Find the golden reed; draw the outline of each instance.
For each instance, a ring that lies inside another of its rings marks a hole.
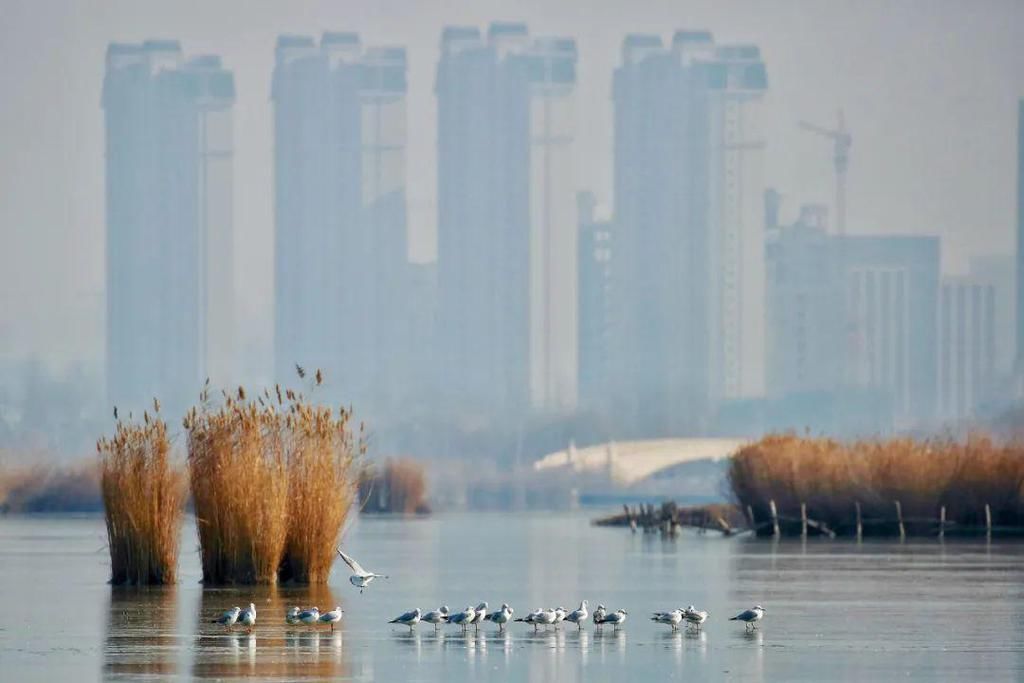
[[[175,583],[181,526],[186,489],[183,471],[172,463],[166,423],[158,417],[152,418],[146,413],[142,424],[118,421],[113,438],[101,438],[97,444],[100,459],[101,485],[112,570],[111,583],[116,584],[150,585]]]
[[[204,582],[212,584],[273,584],[283,580],[299,583],[326,583],[337,545],[354,496],[354,463],[362,451],[363,440],[351,433],[351,411],[312,406],[302,395],[276,387],[276,399],[268,392],[252,401],[240,387],[236,396],[226,396],[220,408],[210,408],[206,389],[201,398],[201,407],[191,411],[184,422],[188,438],[188,465],[198,530]],[[316,384],[323,379],[318,370]]]
[[[774,500],[781,514],[792,517],[806,502],[810,517],[824,522],[837,531],[855,526],[855,505],[860,504],[867,534],[883,535],[896,533],[896,527],[886,521],[895,519],[894,502],[900,500],[903,516],[923,526],[932,524],[942,506],[946,506],[947,520],[965,528],[985,526],[985,504],[989,504],[995,526],[1024,526],[1024,446],[1020,443],[1000,443],[978,434],[963,441],[942,438],[922,440],[907,438],[842,442],[826,438],[805,438],[790,434],[770,435],[740,450],[731,460],[727,476],[735,501],[744,507],[750,504],[760,522],[768,518],[768,501]]]

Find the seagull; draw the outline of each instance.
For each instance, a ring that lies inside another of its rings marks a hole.
[[[389,621],[392,624],[400,624],[408,626],[411,632],[419,622],[421,617],[421,611],[418,607]]]
[[[692,624],[699,630],[704,622],[708,619],[709,613],[704,610],[698,610],[691,604],[687,609],[683,611],[683,616],[688,624]]]
[[[557,612],[553,609],[542,610],[538,614],[536,620],[536,624],[547,625],[553,625],[557,619]]]
[[[238,618],[238,623],[247,627],[247,632],[251,633],[256,623],[256,609],[254,603],[250,603],[249,607],[245,610],[243,610]]]
[[[299,618],[300,608],[297,606],[292,606],[286,613],[286,623],[290,625],[294,625],[299,623]]]
[[[337,605],[334,610],[324,613],[319,616],[319,622],[327,623],[331,625],[331,630],[333,633],[335,624],[339,622],[343,615],[343,610]]]
[[[612,624],[615,630],[625,622],[628,613],[624,609],[620,609],[615,612],[604,616],[601,621],[602,624]]]
[[[310,609],[302,611],[297,615],[297,620],[302,623],[308,625],[312,625],[317,623],[320,615],[318,607],[315,606]]]
[[[553,623],[557,628],[563,620],[567,617],[567,610],[563,607],[557,607],[554,611],[555,618]]]
[[[595,627],[600,627],[602,624],[602,622],[607,613],[605,606],[603,604],[599,604],[592,617]]]
[[[742,612],[734,617],[730,618],[731,621],[736,620],[744,622],[747,629],[756,629],[756,622],[760,621],[764,616],[766,610],[759,605]]]
[[[515,619],[516,622],[521,622],[534,625],[535,631],[537,630],[538,626],[541,622],[541,616],[544,611],[541,607],[529,613],[524,617]]]
[[[376,578],[389,578],[385,575],[382,575],[367,571],[353,558],[344,553],[339,547],[336,551],[354,573],[349,579],[352,584],[360,589],[360,593]]]
[[[468,625],[471,624],[476,615],[475,609],[468,605],[463,612],[448,615],[447,623],[461,626],[464,631],[465,631]]]
[[[583,600],[578,608],[564,617],[568,621],[577,625],[579,630],[582,630],[582,624],[585,622],[589,615],[588,608],[588,604],[586,600]]]
[[[653,613],[651,620],[657,623],[667,624],[671,626],[672,631],[677,631],[680,623],[684,617],[684,610],[676,609],[668,612],[657,612]]]
[[[225,626],[225,628],[230,629],[238,620],[240,612],[240,607],[236,606],[224,612],[223,612],[221,616],[211,621],[211,623],[216,623]]]
[[[472,621],[478,632],[480,624],[487,618],[488,603],[485,601],[477,605],[475,609],[475,615]]]
[[[427,613],[421,617],[421,621],[433,624],[436,631],[440,624],[444,623],[447,621],[449,613],[449,608],[446,606],[442,606],[439,610],[435,610]]]
[[[500,610],[488,614],[485,618],[487,620],[497,624],[500,631],[504,629],[504,625],[510,620],[514,610],[507,603],[503,603]]]

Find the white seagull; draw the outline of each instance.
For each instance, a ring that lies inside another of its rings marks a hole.
[[[581,630],[583,624],[589,616],[588,607],[588,602],[584,599],[578,608],[564,617],[566,620],[577,625],[579,630]]]
[[[751,629],[756,629],[756,622],[762,620],[766,611],[762,606],[758,605],[751,609],[745,610],[729,620],[737,620],[745,623],[746,628]]]
[[[481,623],[487,618],[488,612],[487,613],[488,603],[485,601],[477,605],[475,609],[475,614],[472,621],[478,631]]]
[[[600,627],[602,624],[602,622],[607,613],[605,606],[603,604],[599,604],[592,617],[595,627]]]
[[[346,554],[338,547],[337,552],[354,573],[349,579],[352,584],[360,589],[360,593],[376,578],[383,578],[387,580],[388,576],[374,573],[366,570],[353,558]]]
[[[698,610],[691,604],[683,613],[684,618],[688,624],[692,624],[699,630],[710,614],[704,610]]]
[[[600,623],[605,624],[612,624],[615,630],[625,622],[628,613],[624,609],[620,609],[615,612],[604,616]]]
[[[324,613],[319,616],[319,622],[330,624],[332,633],[334,630],[334,626],[343,618],[343,610],[337,605],[334,610]]]
[[[653,613],[651,620],[657,623],[667,624],[671,626],[672,632],[677,630],[684,617],[684,610],[676,609],[668,612],[657,612]]]
[[[501,609],[491,613],[486,616],[485,619],[498,625],[499,631],[503,630],[505,625],[510,621],[514,610],[507,603],[503,603]]]
[[[250,603],[249,607],[241,612],[238,618],[238,623],[246,627],[248,633],[251,633],[256,623],[256,609],[254,603]]]
[[[299,618],[300,608],[297,606],[292,606],[286,613],[286,623],[290,625],[294,625],[299,623]]]
[[[211,621],[211,623],[216,623],[224,626],[229,629],[237,622],[240,612],[240,607],[236,606],[224,612],[223,612],[221,616]]]
[[[317,624],[320,616],[319,608],[315,606],[310,609],[302,611],[297,615],[297,621],[307,625]]]
[[[516,618],[514,622],[521,622],[533,625],[536,631],[541,621],[541,616],[544,610],[541,608],[537,608],[537,609],[529,613],[524,617]]]
[[[447,619],[447,623],[461,626],[464,631],[472,622],[475,617],[476,613],[473,607],[467,606],[464,611],[449,615]]]
[[[399,624],[408,626],[411,632],[421,619],[421,611],[418,607],[405,613],[389,621],[390,624]]]
[[[439,625],[447,621],[449,613],[449,608],[445,605],[440,608],[440,609],[429,612],[421,616],[421,620],[422,622],[433,624],[436,631]]]
[[[555,627],[558,627],[562,621],[566,619],[568,612],[564,607],[558,607],[554,610],[555,618],[553,623]]]

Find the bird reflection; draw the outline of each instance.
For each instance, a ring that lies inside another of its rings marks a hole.
[[[422,657],[422,651],[421,636],[419,632],[415,630],[410,630],[406,631],[392,631],[393,640],[400,645],[410,648],[414,653],[418,664]]]

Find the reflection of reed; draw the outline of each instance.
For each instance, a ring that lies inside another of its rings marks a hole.
[[[316,606],[325,611],[339,604],[327,585],[313,585],[299,588],[268,587],[248,587],[244,589],[209,589],[202,592],[199,621],[199,634],[192,672],[193,678],[216,678],[253,677],[291,680],[301,678],[336,678],[349,676],[343,646],[344,618],[332,633],[328,626],[287,625],[284,614],[292,605],[304,608]],[[250,602],[256,603],[257,623],[251,637],[238,629],[227,634],[222,627],[208,622],[223,611],[235,605],[245,606]]]
[[[177,672],[176,652],[178,648],[176,633],[176,590],[173,585],[136,588],[111,586],[103,661],[103,670],[107,676],[124,674],[135,679],[144,675],[158,675],[175,676]]]

